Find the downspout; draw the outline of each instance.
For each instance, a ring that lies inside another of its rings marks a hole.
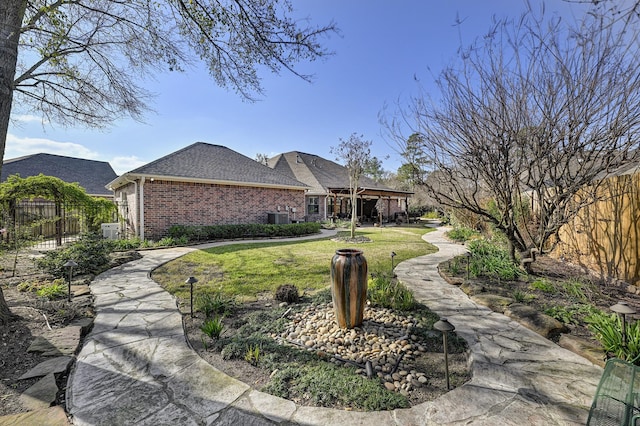
[[[141,208],[139,202],[139,185],[138,180],[131,180],[129,179],[125,176],[123,176],[125,181],[129,183],[133,183],[135,188],[135,192],[136,208],[137,218],[140,219],[140,214]],[[139,226],[137,227],[136,228],[136,237],[140,236],[140,226]],[[115,189],[114,191],[114,198],[115,196]]]
[[[140,231],[139,233],[140,239],[144,241],[145,237],[144,231],[145,229],[145,225],[144,202],[144,188],[145,178],[144,176],[140,178],[139,188],[140,188],[139,194],[140,210]]]

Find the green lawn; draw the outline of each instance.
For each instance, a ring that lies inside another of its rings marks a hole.
[[[272,240],[259,243],[246,244],[241,243],[197,251],[165,264],[153,272],[152,277],[166,289],[180,297],[188,297],[188,286],[183,283],[188,276],[195,276],[198,280],[196,286],[197,292],[219,292],[245,300],[255,299],[261,293],[274,291],[280,284],[294,284],[302,291],[312,292],[330,286],[330,262],[337,249],[350,247],[362,250],[368,262],[369,272],[389,272],[391,268],[391,251],[396,253],[394,261],[396,265],[401,261],[436,251],[435,247],[425,242],[420,237],[431,228],[401,227],[389,227],[387,228],[359,228],[356,235],[369,237],[373,242],[357,244],[347,244],[326,239],[296,242],[279,242]]]

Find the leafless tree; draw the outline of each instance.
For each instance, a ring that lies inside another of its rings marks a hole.
[[[364,139],[364,136],[353,133],[349,138],[345,140],[341,138],[338,146],[332,147],[330,151],[336,156],[336,160],[342,162],[349,172],[350,197],[351,209],[351,230],[350,232],[351,238],[355,238],[355,233],[357,221],[357,199],[359,183],[359,179],[363,176],[367,165],[371,164],[371,156],[370,149],[372,142]]]
[[[400,142],[407,141],[400,130],[408,123],[422,137],[421,149],[432,162],[434,171],[422,183],[442,205],[467,211],[483,218],[506,236],[511,244],[511,256],[516,259],[516,251],[525,252],[534,247],[542,252],[558,233],[559,229],[574,217],[581,208],[595,201],[599,182],[609,173],[638,159],[638,132],[640,125],[640,71],[638,49],[619,29],[601,16],[587,15],[575,25],[568,25],[558,18],[548,18],[529,12],[516,21],[503,20],[496,23],[486,36],[470,47],[460,51],[459,60],[436,77],[440,98],[434,99],[424,92],[412,99],[409,106],[386,124]]]
[[[25,113],[32,109],[47,120],[65,125],[78,124],[93,127],[103,127],[124,115],[140,119],[148,106],[150,95],[140,83],[155,72],[182,71],[198,60],[204,62],[218,85],[233,89],[243,98],[252,100],[263,92],[258,70],[267,70],[278,73],[284,69],[308,81],[311,77],[295,70],[299,61],[311,61],[330,54],[320,44],[321,37],[337,30],[332,22],[323,26],[308,26],[308,20],[293,19],[291,0],[0,0],[0,167],[4,156],[5,146],[12,106],[16,102]],[[4,300],[0,292],[0,315],[4,312]]]

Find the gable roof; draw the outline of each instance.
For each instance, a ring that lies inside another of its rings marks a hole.
[[[18,174],[23,178],[42,174],[56,177],[68,183],[78,183],[89,195],[98,196],[109,196],[113,194],[105,188],[106,184],[118,176],[108,162],[99,161],[42,153],[31,155],[5,160],[1,171],[0,180],[4,181],[11,175]]]
[[[336,189],[349,189],[349,171],[346,167],[313,154],[304,153],[296,151],[292,151],[286,153],[280,154],[268,160],[268,165],[277,171],[303,182],[312,188],[307,192],[312,195],[323,195]],[[398,195],[403,194],[413,194],[410,192],[395,190],[377,182],[368,177],[362,176],[359,180],[358,185],[361,190],[369,190],[373,192]]]
[[[306,189],[308,186],[291,177],[280,173],[254,160],[226,147],[202,142],[197,142],[126,173],[108,184],[114,189],[127,183],[128,179],[145,177],[165,180],[191,182],[201,182],[247,186],[270,187],[301,189]]]

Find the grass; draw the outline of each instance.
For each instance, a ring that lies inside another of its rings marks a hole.
[[[189,297],[189,288],[183,284],[186,276],[195,276],[199,281],[195,286],[198,293],[219,293],[245,300],[254,300],[262,293],[269,292],[273,294],[279,285],[290,283],[294,283],[302,290],[313,293],[330,285],[330,262],[337,249],[348,247],[355,247],[362,250],[367,261],[369,271],[391,271],[391,251],[395,252],[394,264],[418,256],[435,252],[435,247],[420,238],[429,228],[403,227],[383,228],[359,228],[356,235],[370,238],[372,242],[354,245],[328,239],[308,241],[288,242],[271,241],[251,244],[241,243],[217,247],[190,253],[160,267],[153,272],[153,278],[172,294],[185,299]]]

